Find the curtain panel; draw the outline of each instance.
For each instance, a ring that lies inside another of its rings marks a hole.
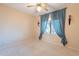
[[[49,14],[51,14],[51,20],[52,18],[51,22],[54,27],[57,34],[61,39],[61,43],[65,46],[67,44],[67,40],[65,34],[65,19],[66,13],[66,9],[60,9],[62,10],[58,10]]]
[[[40,33],[39,40],[43,39],[42,38],[42,34],[43,35],[46,29],[49,16],[49,14],[43,14],[45,15],[41,15],[40,18],[41,19],[40,24]]]

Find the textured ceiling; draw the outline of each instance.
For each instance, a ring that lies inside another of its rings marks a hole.
[[[31,7],[31,8],[26,7],[26,4],[28,3],[5,3],[4,5],[8,6],[9,7],[14,8],[18,10],[26,13],[30,13],[34,15],[41,15],[47,13],[52,12],[56,10],[64,8],[66,4],[62,3],[48,3],[48,11],[46,11],[36,12],[36,11],[35,7]]]

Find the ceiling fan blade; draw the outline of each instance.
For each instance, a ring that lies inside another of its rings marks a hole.
[[[48,4],[45,3],[40,6],[45,10],[48,11]]]
[[[48,11],[47,7],[46,9],[45,7],[44,10]]]
[[[48,11],[48,7],[42,7],[42,9]]]
[[[27,7],[33,7],[35,5],[27,5]]]
[[[29,7],[32,7],[36,5],[37,4],[32,3],[29,3],[25,6]]]

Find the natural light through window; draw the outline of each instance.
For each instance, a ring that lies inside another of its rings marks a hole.
[[[47,24],[46,33],[53,34],[51,35],[56,35],[56,33],[54,27],[51,23],[51,15],[49,15],[48,23]],[[52,26],[51,27],[51,25],[52,25]]]

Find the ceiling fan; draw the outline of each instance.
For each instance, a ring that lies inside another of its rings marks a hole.
[[[48,11],[48,4],[46,3],[30,3],[26,4],[26,7],[30,8],[31,7],[35,7],[37,9],[35,10],[39,12],[43,10]]]

